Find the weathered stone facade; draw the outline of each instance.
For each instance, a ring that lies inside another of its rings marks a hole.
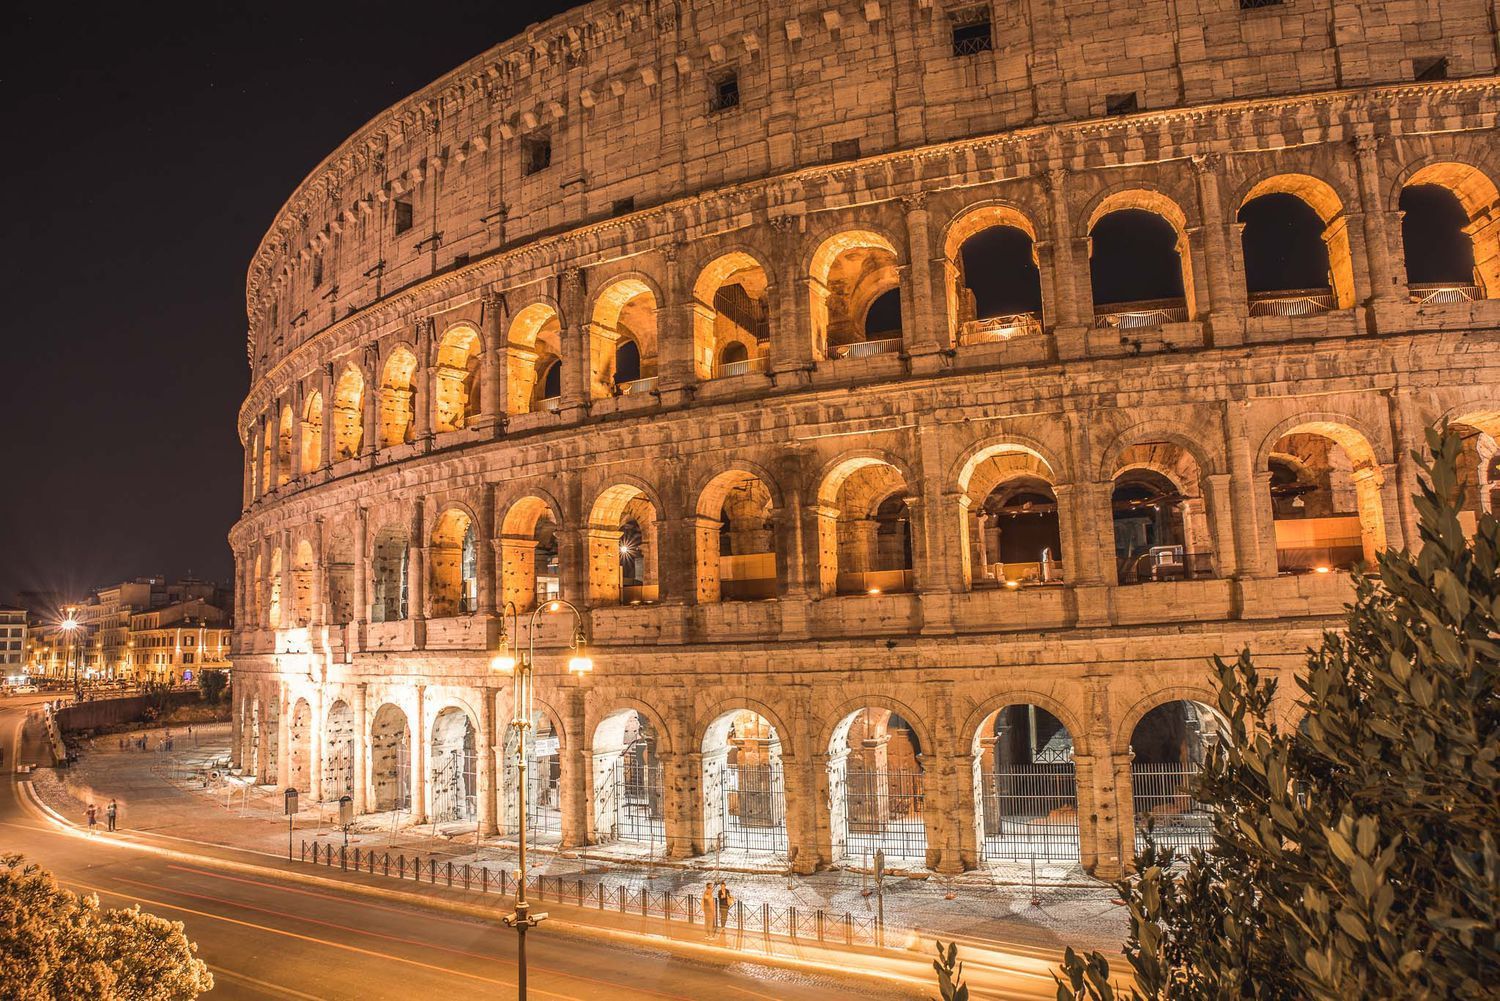
[[[1385,3],[1063,3],[948,5],[932,0],[784,4],[774,13],[721,2],[641,2],[588,4],[487,52],[373,120],[310,175],[280,214],[251,264],[247,302],[253,386],[241,410],[246,512],[231,534],[237,567],[236,762],[269,782],[353,797],[360,812],[410,807],[409,820],[467,819],[503,832],[515,815],[504,744],[510,682],[490,670],[507,604],[525,611],[555,592],[583,607],[596,673],[567,675],[568,614],[543,615],[536,645],[550,788],[537,795],[565,846],[620,837],[618,774],[644,785],[667,852],[678,859],[711,851],[729,820],[781,831],[768,845],[800,872],[842,860],[862,819],[902,812],[922,829],[925,863],[946,872],[979,865],[1000,825],[985,815],[991,771],[1016,742],[1006,706],[1034,706],[1065,728],[1077,799],[1039,811],[1073,818],[1080,861],[1107,877],[1129,860],[1142,789],[1132,790],[1132,735],[1150,710],[1178,699],[1211,704],[1208,658],[1250,647],[1264,668],[1289,675],[1348,598],[1351,559],[1416,541],[1411,452],[1427,424],[1447,417],[1470,428],[1476,510],[1490,506],[1500,405],[1500,152],[1493,10],[1480,0]],[[1328,287],[1267,292],[1247,285],[1248,203],[1291,196],[1316,216]],[[1414,281],[1402,192],[1446,187],[1462,211],[1474,274],[1446,284]],[[1171,295],[1105,300],[1107,222],[1154,216],[1174,262]],[[1000,229],[1021,242],[1004,275],[1034,271],[1034,305],[993,311],[969,241]],[[923,777],[920,797],[882,777],[895,760]],[[1029,723],[1031,765],[1050,729]],[[879,789],[880,807],[851,803],[855,790]]]

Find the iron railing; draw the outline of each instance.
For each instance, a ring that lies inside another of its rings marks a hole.
[[[652,376],[634,380],[622,382],[616,384],[618,390],[621,395],[642,395],[655,390],[657,385],[657,377]]]
[[[300,848],[301,863],[471,892],[508,895],[516,891],[517,873],[503,863],[487,864],[405,854],[303,839]],[[738,945],[748,944],[747,936],[871,946],[883,943],[883,930],[901,935],[906,930],[881,926],[877,917],[793,906],[778,908],[766,903],[748,905],[736,900],[724,921],[713,915],[720,934],[735,936]],[[551,902],[671,922],[705,924],[700,892],[661,891],[559,876],[536,875],[527,877],[527,895],[533,902]]]
[[[782,769],[775,766],[725,767],[719,801],[723,847],[727,850],[757,854],[786,855],[788,851],[785,790]]]
[[[1337,546],[1277,548],[1278,572],[1288,574],[1324,573],[1336,570],[1348,570],[1365,560],[1365,553],[1362,545],[1335,545]]]
[[[748,374],[754,372],[765,372],[767,355],[759,355],[738,361],[718,363],[715,370],[715,378],[728,378]]]
[[[1214,577],[1213,553],[1176,553],[1149,552],[1117,560],[1117,582],[1122,585],[1178,580],[1210,579]]]
[[[850,770],[841,777],[842,788],[831,790],[831,798],[842,796],[845,851],[849,857],[882,850],[888,857],[925,861],[927,845],[924,818],[925,797],[924,776],[921,772],[893,772],[874,770]]]
[[[961,329],[961,343],[968,345],[1002,342],[1020,336],[1041,333],[1041,320],[1036,312],[1023,312],[966,321]]]
[[[1302,289],[1254,293],[1249,297],[1248,312],[1249,317],[1302,317],[1322,314],[1337,309],[1337,302],[1333,294],[1326,289]]]
[[[1484,299],[1484,291],[1478,285],[1453,283],[1415,283],[1408,286],[1411,303],[1421,305],[1470,303]]]
[[[1208,848],[1212,839],[1212,819],[1207,807],[1196,799],[1194,790],[1200,770],[1199,766],[1190,764],[1132,762],[1133,803],[1136,829],[1136,847],[1139,851],[1145,844],[1146,829],[1149,823],[1155,843],[1181,851],[1193,848]]]
[[[1118,303],[1095,307],[1095,328],[1114,328],[1123,331],[1156,328],[1166,323],[1185,322],[1188,318],[1186,300],[1178,299]]]
[[[1010,764],[981,774],[981,794],[983,835],[981,851],[985,859],[1023,860],[1033,858],[1055,861],[1077,860],[1080,856],[1075,767],[1072,761],[1029,764]]]
[[[863,341],[835,347],[833,351],[837,358],[861,358],[898,353],[901,348],[902,341],[899,335],[895,336]]]

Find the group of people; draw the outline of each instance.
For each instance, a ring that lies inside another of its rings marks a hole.
[[[116,800],[112,799],[104,810],[107,823],[107,832],[115,832],[117,828],[118,805]],[[87,828],[90,834],[95,833],[98,820],[98,807],[93,803],[89,803],[86,809]]]
[[[709,937],[713,937],[728,926],[731,911],[734,901],[725,881],[720,880],[716,891],[713,881],[706,882],[702,897],[702,903],[705,929]]]

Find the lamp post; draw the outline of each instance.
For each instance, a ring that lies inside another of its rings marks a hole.
[[[79,622],[74,617],[74,610],[71,606],[65,609],[66,617],[60,624],[65,634],[64,643],[64,664],[63,668],[65,678],[71,671],[74,688],[76,694],[79,684],[78,673],[76,667],[73,663],[74,637],[79,626]]]
[[[542,612],[566,608],[573,614],[574,628],[570,646],[573,654],[568,663],[569,672],[581,677],[592,672],[594,664],[588,655],[583,613],[569,601],[558,598],[540,603],[530,616],[526,650],[517,649],[518,657],[511,652],[509,636],[505,627],[507,614],[519,635],[520,611],[508,600],[501,618],[500,647],[490,664],[493,672],[513,676],[515,683],[511,726],[517,734],[518,812],[518,859],[519,871],[514,911],[502,920],[518,931],[518,1000],[527,1001],[527,971],[524,934],[547,917],[546,913],[532,914],[526,896],[527,870],[527,738],[531,728],[534,697],[533,674],[537,625]]]

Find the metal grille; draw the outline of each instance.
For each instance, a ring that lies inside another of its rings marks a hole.
[[[352,733],[346,738],[334,740],[329,746],[324,771],[324,786],[323,795],[326,800],[332,800],[344,795],[352,795],[354,786],[354,739]]]
[[[725,767],[720,802],[724,848],[754,853],[787,854],[786,810],[782,771],[778,766],[742,767]]]
[[[925,802],[923,773],[917,772],[851,771],[844,778],[846,851],[850,858],[882,849],[888,856],[919,860],[925,860],[927,844],[923,814]]]
[[[643,764],[634,757],[622,757],[614,763],[611,775],[615,820],[615,837],[624,840],[651,843],[664,842],[663,799],[663,777],[661,764]]]
[[[527,832],[532,835],[543,834],[561,835],[560,785],[558,778],[552,776],[552,757],[532,759],[528,764],[527,779],[528,789]]]
[[[443,752],[433,761],[430,779],[433,810],[432,822],[439,823],[477,819],[477,752],[455,750]]]
[[[1153,837],[1157,843],[1180,850],[1208,847],[1211,842],[1212,822],[1208,809],[1196,799],[1193,793],[1200,770],[1198,766],[1173,763],[1146,763],[1136,762],[1131,765],[1137,850],[1145,845],[1144,834],[1148,821],[1153,822]]]
[[[1064,762],[1010,765],[981,775],[983,839],[982,852],[985,859],[1027,859],[1070,860],[1079,858],[1079,840],[1075,768],[1071,761]]]

